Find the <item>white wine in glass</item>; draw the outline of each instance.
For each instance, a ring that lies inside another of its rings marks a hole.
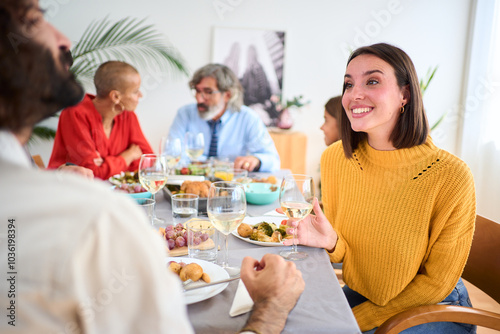
[[[241,223],[245,216],[247,203],[243,185],[237,182],[218,181],[211,184],[207,201],[207,210],[208,216],[213,226],[222,233],[225,239],[223,245],[221,266],[232,276],[239,272],[239,267],[230,267],[228,261],[228,234],[236,230]]]
[[[311,212],[313,205],[312,205],[314,197],[314,186],[313,177],[306,175],[292,174],[286,176],[283,180],[280,189],[280,206],[288,218],[299,221],[299,222]],[[294,242],[291,250],[281,252],[280,255],[286,259],[295,261],[304,259],[308,257],[307,253],[298,251],[296,241],[297,237],[296,232],[296,228],[294,228],[294,233],[293,238]]]
[[[143,187],[147,190],[152,193],[154,199],[157,192],[161,190],[165,185],[167,181],[169,172],[168,165],[166,157],[162,155],[152,154],[142,154],[139,165],[139,180]],[[157,218],[153,211],[153,224],[157,223],[164,223],[164,220]]]
[[[182,144],[180,138],[173,138],[164,136],[166,137],[162,137],[160,145],[160,154],[166,156],[168,168],[172,171],[180,160],[182,153]]]
[[[204,153],[205,145],[204,137],[203,133],[197,133],[187,132],[185,136],[186,152],[192,162],[197,161],[198,158]]]

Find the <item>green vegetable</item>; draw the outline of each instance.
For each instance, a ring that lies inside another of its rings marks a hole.
[[[265,222],[261,222],[258,227],[258,230],[262,230],[267,236],[271,237],[274,231],[272,227],[269,223]]]

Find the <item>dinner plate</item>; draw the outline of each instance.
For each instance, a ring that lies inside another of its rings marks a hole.
[[[117,174],[114,175],[108,178],[108,181],[113,184],[118,186],[123,183],[124,183],[123,180],[124,180],[125,172],[122,171],[121,173]],[[136,175],[135,174],[136,172],[126,172],[132,174]],[[134,184],[139,182],[133,182]]]
[[[227,271],[221,267],[213,263],[202,260],[192,258],[180,257],[167,257],[165,261],[167,265],[171,261],[179,262],[183,262],[187,264],[192,263],[196,263],[200,265],[206,273],[210,276],[211,282],[227,279],[230,277]],[[196,303],[210,298],[218,294],[224,290],[228,285],[228,283],[224,283],[222,284],[214,285],[203,288],[187,291],[184,294],[187,305]],[[190,283],[195,285],[196,283]]]
[[[254,225],[264,221],[270,223],[275,223],[277,228],[285,218],[281,217],[271,216],[261,216],[259,217],[244,217],[243,223],[250,225]],[[237,231],[231,232],[234,236],[244,241],[257,245],[269,247],[277,247],[284,246],[282,242],[278,243],[274,242],[264,242],[252,240],[251,239],[240,236]]]

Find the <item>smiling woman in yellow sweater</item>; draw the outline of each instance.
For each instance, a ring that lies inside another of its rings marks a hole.
[[[460,278],[467,259],[473,235],[475,218],[475,193],[472,175],[465,163],[451,154],[436,147],[428,135],[428,127],[417,77],[412,61],[404,51],[387,44],[377,44],[357,49],[351,56],[346,69],[342,102],[345,112],[341,116],[342,140],[331,145],[324,153],[321,160],[321,174],[324,215],[315,200],[314,214],[307,217],[297,228],[299,244],[326,248],[333,262],[343,262],[344,291],[362,331],[370,333],[391,316],[411,307],[442,302],[470,306],[467,292]],[[434,323],[414,327],[403,333],[475,333],[475,326],[455,323]]]

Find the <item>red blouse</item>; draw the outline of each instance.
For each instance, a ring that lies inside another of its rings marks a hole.
[[[52,153],[48,167],[54,169],[67,162],[91,169],[97,178],[105,179],[122,171],[137,171],[140,159],[134,160],[128,167],[123,157],[119,155],[132,144],[139,145],[144,155],[153,152],[140,127],[136,114],[131,111],[125,111],[114,117],[114,123],[109,139],[105,134],[101,117],[91,101],[96,97],[87,93],[83,100],[78,105],[64,109],[60,116]],[[95,164],[93,160],[100,157],[104,160],[100,167]]]

